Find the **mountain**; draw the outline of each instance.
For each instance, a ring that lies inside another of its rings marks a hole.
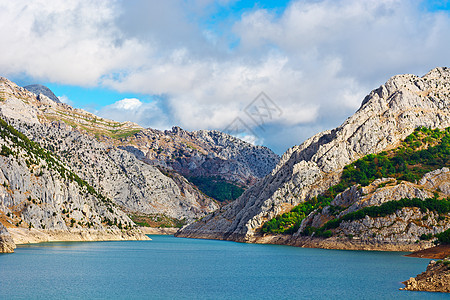
[[[450,126],[450,70],[446,68],[435,68],[422,77],[411,75],[400,75],[392,77],[383,85],[366,96],[357,112],[349,118],[339,127],[319,133],[298,146],[293,147],[284,154],[275,168],[263,179],[244,192],[239,199],[182,230],[177,236],[186,237],[223,239],[236,241],[284,243],[300,245],[305,239],[304,224],[311,220],[307,218],[303,221],[298,233],[288,236],[278,237],[279,241],[273,236],[266,236],[260,231],[266,222],[291,211],[295,207],[303,203],[311,204],[311,207],[319,203],[311,213],[306,205],[297,208],[313,215],[331,203],[320,200],[329,198],[337,203],[336,197],[343,197],[332,193],[342,187],[342,175],[345,167],[368,155],[399,148],[407,137],[413,133],[417,127],[444,129]],[[448,224],[448,213],[442,216],[444,221],[439,224],[430,223],[428,233],[444,231]],[[411,186],[410,192],[402,194],[400,186],[395,197],[414,196],[423,187],[418,185],[415,191]],[[382,237],[378,241],[371,236],[364,242],[378,244],[389,243],[393,241]],[[405,241],[409,246],[412,239],[417,238],[418,230]],[[355,239],[364,238],[362,231],[355,231]],[[421,198],[429,197],[430,193],[422,192]],[[411,224],[411,219],[405,217],[405,224]],[[430,186],[431,194],[439,188]],[[375,201],[372,205],[382,204]],[[327,240],[323,235],[320,240]],[[374,222],[381,221],[375,217]],[[356,202],[362,200],[354,198]]]
[[[56,155],[42,148],[39,144],[32,141],[5,121],[0,118],[0,220],[2,224],[0,228],[0,246],[3,252],[11,252],[14,248],[13,238],[17,243],[21,240],[20,236],[37,234],[35,229],[48,230],[39,234],[38,240],[42,239],[46,241],[53,238],[59,239],[58,234],[81,236],[86,240],[105,239],[146,239],[145,235],[141,234],[131,219],[114,203],[107,197],[81,178]]]
[[[123,149],[131,152],[143,160],[151,164],[169,168],[174,170],[186,177],[220,177],[227,181],[248,187],[269,173],[276,165],[280,158],[268,148],[261,146],[255,146],[232,136],[215,130],[203,130],[188,132],[179,127],[173,127],[172,130],[160,131],[152,129],[143,130],[123,141]]]
[[[38,84],[34,84],[30,85],[24,86],[25,89],[37,95],[37,96],[41,94],[56,102],[57,103],[61,103],[59,99],[48,87]]]
[[[136,134],[144,129],[136,124],[129,122],[121,123],[100,118],[83,110],[73,108],[67,104],[57,103],[42,95],[36,96],[5,79],[1,79],[0,84],[0,96],[4,99],[0,104],[0,115],[10,124],[49,151],[58,155],[62,161],[87,182],[130,214],[161,215],[174,219],[190,222],[218,208],[216,202],[200,192],[185,179],[175,180],[158,169],[136,158],[136,156],[115,146],[119,139]]]
[[[220,132],[210,131],[187,132],[177,127],[165,132],[144,128],[132,122],[115,122],[52,100],[42,93],[38,95],[16,85],[5,78],[0,78],[0,121],[14,136],[0,142],[6,148],[0,157],[4,162],[0,167],[0,172],[4,177],[4,197],[0,199],[0,222],[7,227],[1,231],[1,240],[8,241],[9,232],[14,241],[25,242],[32,236],[34,241],[74,239],[73,233],[69,238],[63,234],[78,232],[90,239],[100,239],[113,231],[111,238],[141,238],[139,231],[134,230],[136,223],[154,226],[181,226],[192,222],[219,208],[219,203],[205,194],[182,175],[205,180],[210,184],[222,183],[245,188],[265,175],[278,162],[279,157],[265,147],[255,146]],[[24,140],[35,148],[31,154],[23,154],[21,148]],[[49,166],[48,157],[54,161]]]

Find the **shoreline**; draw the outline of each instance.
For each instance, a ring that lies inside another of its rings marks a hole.
[[[448,257],[450,257],[450,245],[439,245],[434,247],[414,252],[405,256],[412,257],[422,258],[437,259],[444,259]]]
[[[173,235],[180,230],[180,228],[172,227],[165,228],[147,227],[139,227],[140,231],[145,234],[154,235]]]
[[[261,244],[283,245],[304,248],[316,248],[321,249],[344,250],[369,251],[382,251],[405,252],[414,252],[430,248],[434,246],[433,243],[427,241],[423,241],[419,243],[402,243],[398,242],[394,243],[380,241],[353,239],[334,237],[326,239],[322,238],[306,237],[293,237],[293,235],[285,235],[281,234],[275,235],[257,235],[246,237],[223,238],[223,236],[219,236],[212,234],[199,235],[185,234],[181,233],[174,236],[178,237],[202,239],[225,240],[237,242]]]
[[[152,240],[143,233],[137,230],[129,231],[124,231],[117,229],[100,230],[88,229],[74,229],[69,231],[65,230],[53,230],[18,228],[7,228],[15,244],[19,246],[20,245],[35,243],[54,242],[65,242],[71,241],[75,242],[80,241],[110,241],[133,240]]]

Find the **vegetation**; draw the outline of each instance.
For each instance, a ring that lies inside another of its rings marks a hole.
[[[450,244],[450,229],[448,229],[442,233],[436,234],[437,242],[441,244]]]
[[[319,228],[308,227],[304,232],[305,235],[310,235],[314,232],[316,236],[321,236],[328,230],[337,228],[343,221],[351,221],[363,219],[367,216],[372,218],[388,216],[405,207],[418,207],[422,212],[433,211],[442,214],[446,214],[450,212],[450,198],[441,200],[434,198],[428,198],[424,200],[417,198],[410,199],[406,198],[397,201],[388,201],[379,206],[374,206],[366,207],[362,209],[345,215],[339,218],[335,219],[329,221]]]
[[[351,186],[357,184],[364,186],[368,185],[376,179],[390,177],[399,180],[414,182],[418,180],[426,173],[439,168],[450,166],[450,128],[443,130],[419,127],[403,141],[400,147],[389,151],[385,151],[378,154],[370,154],[344,167],[340,182],[330,188],[324,193],[298,205],[290,211],[270,220],[264,224],[260,230],[264,233],[291,233],[297,231],[303,219],[310,213],[316,209],[320,209],[329,205],[336,195]],[[330,207],[330,212],[335,214],[341,211],[343,208],[335,207]]]
[[[101,136],[106,136],[110,137],[114,139],[121,139],[126,138],[132,136],[141,131],[141,129],[124,127],[123,129],[124,124],[119,122],[111,122],[103,119],[91,118],[87,116],[73,111],[69,114],[63,111],[57,111],[56,115],[46,115],[45,118],[51,121],[55,120],[62,121],[71,126],[75,128],[79,127],[80,128],[92,134],[98,138]],[[84,122],[79,122],[78,120],[82,120]]]
[[[166,215],[159,214],[139,215],[133,214],[129,216],[133,221],[136,225],[144,227],[153,227],[164,228],[175,227],[180,228],[187,224],[185,219],[180,220],[166,216]]]
[[[217,176],[209,177],[200,176],[196,177],[190,177],[189,180],[199,188],[204,194],[217,200],[222,202],[225,201],[231,201],[236,199],[244,192],[243,188],[233,183],[231,183]]]
[[[316,209],[329,205],[332,199],[320,195],[308,201],[302,203],[294,207],[291,211],[278,216],[274,218],[263,224],[260,232],[267,233],[293,233],[298,230],[302,220],[310,213]]]

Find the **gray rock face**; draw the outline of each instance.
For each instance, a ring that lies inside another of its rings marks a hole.
[[[44,95],[57,103],[61,103],[57,96],[47,87],[39,84],[31,84],[33,85],[28,85],[24,87],[27,90],[37,95],[43,94]]]
[[[14,242],[10,234],[6,228],[0,222],[0,253],[12,253],[16,247]]]
[[[333,184],[337,183],[344,166],[370,153],[377,153],[394,147],[417,127],[445,128],[450,126],[450,69],[437,67],[424,76],[404,75],[394,76],[379,88],[371,92],[365,99],[357,112],[336,129],[325,131],[314,136],[303,143],[288,150],[282,157],[279,163],[269,175],[249,189],[235,202],[223,208],[219,214],[209,216],[181,231],[180,236],[217,238],[244,241],[249,240],[265,221],[290,208],[324,191]]]

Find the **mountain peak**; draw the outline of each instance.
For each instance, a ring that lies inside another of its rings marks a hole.
[[[57,96],[47,87],[43,85],[37,84],[34,84],[30,85],[24,86],[25,89],[37,95],[42,94],[46,96],[57,103],[61,103],[61,102]]]

